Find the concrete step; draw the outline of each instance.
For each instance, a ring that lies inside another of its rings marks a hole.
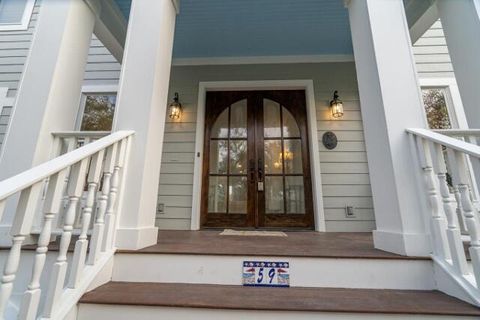
[[[465,319],[479,319],[480,309],[436,291],[388,290],[325,288],[264,288],[218,285],[152,283],[111,282],[88,293],[81,299],[78,310],[77,319],[114,319],[118,320],[129,319],[142,320],[159,318],[170,319],[227,319],[231,320],[244,319],[304,319],[403,319],[407,316],[416,319],[457,319],[458,315]]]

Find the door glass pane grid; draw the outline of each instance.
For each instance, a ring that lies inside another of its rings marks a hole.
[[[268,158],[264,160],[265,180],[266,214],[305,214],[305,205],[303,181],[303,169],[300,131],[295,120],[288,110],[283,106],[278,103],[278,115],[280,119],[270,119],[270,125],[268,130],[264,130],[265,149],[264,156]],[[268,108],[264,113],[264,117],[273,116],[277,112],[272,112],[273,106],[277,104],[264,98],[264,105]],[[273,150],[266,149],[280,149],[280,153],[276,161]],[[276,141],[280,142],[280,148],[272,148],[277,144]],[[278,129],[272,126],[275,122],[279,125]],[[274,134],[272,132],[278,133],[278,137]],[[269,167],[273,164],[273,168]]]
[[[239,214],[247,214],[247,146],[246,99],[233,104],[225,109],[213,125],[214,130],[210,139],[210,145],[220,144],[225,145],[222,151],[223,158],[214,159],[210,158],[210,180],[208,212],[212,213]],[[223,122],[223,125],[217,126],[218,121]],[[221,130],[215,128],[221,127]],[[235,106],[235,110],[231,109]]]

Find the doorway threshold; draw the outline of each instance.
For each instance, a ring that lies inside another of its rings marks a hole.
[[[219,234],[222,236],[256,236],[277,237],[288,237],[288,236],[285,232],[279,231],[256,230],[241,230],[225,229],[224,231]]]

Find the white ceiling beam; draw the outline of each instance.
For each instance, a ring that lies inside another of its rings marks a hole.
[[[112,54],[120,64],[122,62],[128,23],[126,19],[116,3],[112,0],[84,0],[92,9],[95,13],[97,17],[95,25],[94,33],[103,44]]]
[[[439,19],[439,15],[438,10],[435,4],[429,7],[417,21],[410,26],[410,33],[412,44],[414,44],[420,37],[424,35],[427,30]]]

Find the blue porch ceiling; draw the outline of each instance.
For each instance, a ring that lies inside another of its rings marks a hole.
[[[181,9],[177,20],[174,49],[174,58],[236,57],[261,56],[276,56],[338,54],[352,54],[352,45],[347,11],[340,0],[185,0],[181,0]],[[130,0],[116,0],[127,18],[130,7]]]

